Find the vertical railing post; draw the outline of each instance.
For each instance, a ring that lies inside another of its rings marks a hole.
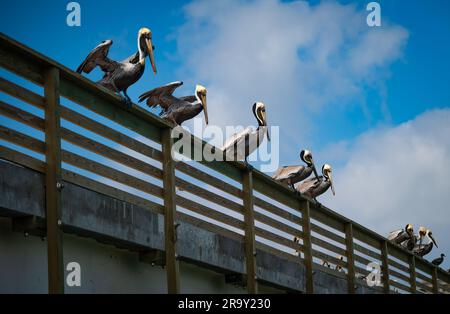
[[[303,240],[304,254],[305,271],[306,279],[306,292],[310,294],[314,293],[313,267],[312,243],[311,239],[310,212],[310,203],[306,200],[301,201],[300,208],[302,215],[302,231],[304,236]]]
[[[45,70],[44,75],[45,115],[45,138],[46,148],[45,153],[46,157],[45,188],[46,219],[47,237],[48,273],[48,292],[52,294],[64,293],[64,274],[63,259],[61,209],[61,190],[63,186],[61,175],[61,148],[60,125],[59,85],[60,81],[58,68],[53,67]]]
[[[432,269],[432,276],[433,292],[434,294],[438,294],[439,292],[438,282],[437,273],[437,266],[433,266]]]
[[[243,195],[244,218],[245,232],[245,243],[246,265],[246,273],[247,289],[248,293],[253,294],[258,293],[258,288],[256,268],[256,248],[255,239],[254,216],[253,191],[253,174],[252,170],[244,170],[242,181]]]
[[[415,294],[417,289],[416,278],[416,271],[415,260],[415,256],[411,254],[410,259],[409,267],[410,271],[410,292],[414,294]]]
[[[389,294],[390,292],[390,285],[389,280],[390,282],[389,273],[389,266],[388,253],[388,245],[386,240],[383,240],[381,244],[381,254],[382,262],[383,282],[383,289],[385,294]]]
[[[348,272],[347,275],[347,279],[348,293],[350,294],[354,294],[355,292],[355,270],[354,255],[353,232],[353,227],[351,222],[350,222],[345,225],[345,238],[346,248],[347,268]]]
[[[171,129],[167,128],[162,130],[161,139],[163,159],[162,167],[163,171],[163,186],[164,210],[165,208],[164,217],[165,251],[165,258],[168,293],[173,294],[179,293],[180,286],[179,277],[179,265],[176,253],[176,229],[175,225],[176,205],[175,178],[174,162],[171,154],[172,150],[173,140],[171,136]]]

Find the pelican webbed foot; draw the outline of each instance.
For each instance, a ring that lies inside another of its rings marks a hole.
[[[130,109],[132,108],[132,103],[131,99],[126,92],[127,91],[123,91],[123,100],[127,108]]]

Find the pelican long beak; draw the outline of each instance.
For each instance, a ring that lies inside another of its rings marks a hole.
[[[437,249],[438,247],[438,246],[434,238],[432,237],[434,236],[429,235],[428,236],[432,241],[436,247]]]
[[[331,173],[328,174],[329,177],[330,185],[333,195],[335,195],[335,191],[333,182]]]
[[[201,95],[203,96],[200,96],[200,99],[202,104],[205,117],[205,121],[208,126],[208,119],[207,104],[207,100],[205,95]]]
[[[150,61],[153,69],[154,74],[158,73],[157,72],[156,65],[155,66],[154,52],[153,45],[151,39],[146,38],[145,40],[146,46],[147,44],[147,49],[149,56]]]

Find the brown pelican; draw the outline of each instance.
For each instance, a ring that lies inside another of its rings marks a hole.
[[[252,108],[253,113],[258,122],[258,127],[255,131],[253,128],[249,127],[240,132],[233,135],[227,140],[222,149],[226,154],[228,156],[233,157],[233,160],[240,160],[244,159],[248,167],[247,157],[257,149],[264,139],[265,136],[267,135],[268,142],[270,139],[267,127],[266,111],[265,106],[262,102],[256,102]]]
[[[429,253],[430,253],[434,245],[438,247],[436,242],[432,234],[432,231],[424,227],[420,227],[419,229],[419,233],[416,239],[420,242],[419,243],[418,245],[417,243],[413,249],[413,253],[416,254],[420,256],[424,256]],[[427,244],[422,245],[423,239],[425,237],[427,237],[429,241]]]
[[[414,238],[414,234],[413,227],[411,224],[407,224],[405,228],[403,229],[396,230],[391,232],[390,233],[387,238],[390,241],[397,244],[401,244],[406,241],[412,238]]]
[[[302,150],[300,154],[300,159],[305,162],[307,166],[302,165],[292,166],[286,166],[279,168],[276,172],[272,177],[274,179],[281,182],[286,183],[290,186],[296,191],[294,184],[306,179],[310,176],[313,171],[318,180],[318,175],[315,166],[311,152],[308,150]]]
[[[108,58],[109,49],[113,42],[109,40],[104,41],[92,50],[76,71],[81,74],[82,72],[89,73],[98,65],[104,73],[103,78],[97,83],[117,93],[123,92],[125,103],[131,107],[131,100],[127,94],[128,87],[132,85],[140,79],[144,72],[145,66],[145,59],[148,55],[154,72],[156,74],[156,69],[154,57],[154,47],[152,44],[152,32],[147,28],[141,28],[138,33],[137,44],[138,52],[126,59],[120,62],[115,61]]]
[[[419,246],[421,246],[423,241],[423,238],[427,237],[429,241],[430,241],[434,242],[434,246],[435,244],[437,248],[438,247],[436,241],[435,241],[431,230],[421,226],[419,229],[418,236],[416,236],[416,242],[419,241]]]
[[[438,266],[444,261],[445,254],[440,254],[440,257],[437,258],[432,261],[432,264]]]
[[[172,95],[175,89],[184,84],[183,82],[177,81],[144,93],[139,98],[139,103],[147,99],[147,105],[152,108],[158,105],[162,108],[161,116],[178,125],[180,125],[185,121],[197,116],[203,109],[204,112],[206,125],[208,123],[207,103],[206,96],[207,92],[206,88],[200,85],[197,85],[195,91],[195,95],[178,98]]]
[[[334,188],[331,174],[332,170],[331,166],[325,163],[322,168],[322,172],[323,176],[319,176],[319,179],[313,178],[309,179],[297,185],[296,188],[301,194],[315,199],[318,196],[324,193],[331,187],[333,195],[335,195],[335,191]]]

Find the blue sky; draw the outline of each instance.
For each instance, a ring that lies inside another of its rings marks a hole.
[[[372,29],[365,25],[367,1],[314,1],[308,2],[275,1],[127,1],[123,5],[110,1],[80,1],[82,12],[82,27],[68,27],[65,22],[67,13],[65,6],[69,1],[44,0],[31,5],[29,1],[17,0],[1,4],[0,28],[2,32],[73,69],[77,67],[91,49],[104,39],[113,39],[114,43],[110,50],[110,58],[122,60],[136,51],[136,33],[143,25],[152,29],[158,72],[156,77],[148,69],[141,80],[128,91],[135,103],[139,93],[175,80],[184,80],[181,93],[191,93],[196,83],[201,83],[209,89],[210,122],[224,126],[240,118],[236,123],[246,125],[254,122],[249,110],[252,103],[262,98],[267,101],[269,122],[280,127],[280,160],[282,164],[298,163],[298,153],[303,146],[312,149],[319,163],[329,162],[335,167],[336,197],[325,196],[324,201],[328,206],[383,233],[404,225],[406,215],[412,214],[414,224],[432,226],[437,239],[442,238],[444,250],[450,250],[447,227],[450,223],[448,209],[450,184],[442,174],[448,172],[450,145],[449,123],[450,89],[450,20],[447,15],[450,10],[450,1],[396,0],[380,1],[382,12],[382,27]],[[89,78],[98,79],[102,73],[98,71]],[[385,182],[400,182],[391,187]],[[357,182],[348,178],[361,178]]]

